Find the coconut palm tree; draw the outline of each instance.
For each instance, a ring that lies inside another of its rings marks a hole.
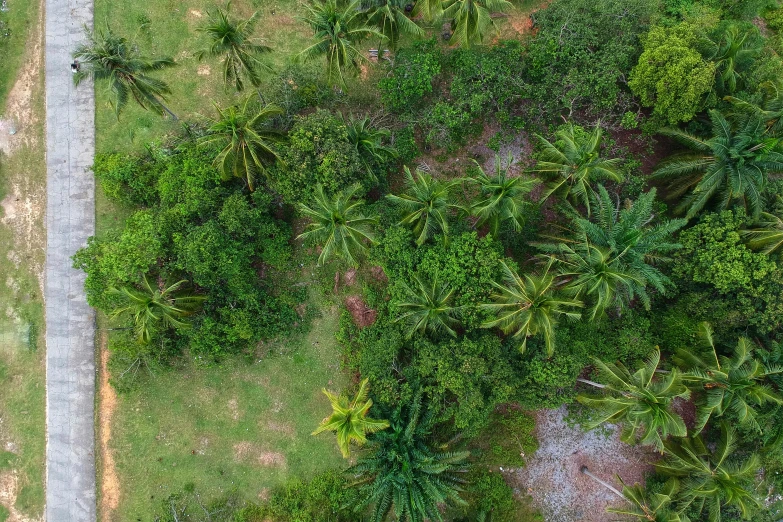
[[[353,200],[354,196],[360,187],[355,185],[331,198],[327,197],[322,186],[318,184],[315,189],[315,198],[312,206],[300,204],[300,212],[312,220],[303,233],[296,238],[316,241],[322,248],[317,264],[321,267],[328,258],[335,256],[340,257],[351,265],[358,266],[357,255],[367,250],[365,243],[375,243],[371,227],[377,222],[377,218],[363,215],[361,208],[365,203],[361,200]]]
[[[424,31],[416,22],[409,18],[406,12],[407,6],[411,4],[410,0],[361,0],[360,7],[365,14],[368,24],[378,28],[380,33],[384,36],[391,50],[396,51],[401,34],[416,37],[424,37]],[[378,46],[379,59],[383,57],[383,50],[381,46],[384,40],[380,39]]]
[[[450,43],[466,48],[476,45],[482,44],[490,29],[497,31],[497,27],[491,15],[495,13],[509,10],[514,5],[506,0],[443,0],[441,17],[452,20],[452,34]]]
[[[700,437],[670,440],[665,443],[666,458],[655,465],[658,472],[679,479],[680,486],[676,496],[679,513],[686,510],[702,515],[697,519],[707,522],[721,522],[724,508],[733,508],[740,512],[743,519],[748,519],[761,506],[754,492],[754,480],[760,466],[758,455],[752,454],[743,461],[733,456],[735,449],[735,432],[724,424],[721,429],[721,436],[713,452],[709,451]]]
[[[167,286],[163,284],[157,285],[151,284],[146,273],[142,279],[141,288],[133,285],[128,285],[110,289],[111,293],[117,295],[123,303],[117,307],[109,314],[111,319],[127,315],[131,316],[138,341],[143,344],[149,344],[159,326],[181,329],[189,327],[190,323],[188,317],[196,312],[206,297],[196,295],[183,289],[187,284],[187,280],[182,280]]]
[[[671,436],[682,437],[687,436],[687,428],[682,418],[671,409],[674,398],[688,399],[690,395],[690,391],[683,381],[681,373],[675,369],[667,373],[656,374],[660,361],[660,350],[656,347],[648,357],[643,365],[632,374],[622,363],[606,363],[598,359],[594,360],[601,380],[607,384],[601,384],[585,379],[578,379],[578,381],[602,390],[606,394],[599,398],[580,395],[577,399],[585,405],[596,408],[597,414],[595,418],[590,424],[591,429],[606,422],[623,422],[623,429],[621,439],[631,445],[638,440],[641,444],[652,445],[661,452],[664,440]]]
[[[762,212],[759,219],[755,224],[753,228],[741,230],[740,233],[745,240],[746,245],[750,248],[768,254],[778,253],[782,251],[783,247],[783,212],[779,211],[775,213]],[[783,198],[777,196],[778,204],[778,208],[783,209]]]
[[[472,215],[478,218],[477,227],[488,225],[491,234],[497,237],[502,223],[510,222],[514,230],[520,232],[524,224],[524,210],[528,204],[526,197],[536,184],[536,180],[527,178],[510,176],[509,169],[513,162],[513,158],[509,155],[505,168],[497,155],[495,159],[495,170],[494,175],[488,176],[477,162],[475,162],[477,173],[468,179],[478,185],[481,194],[471,205],[470,211]]]
[[[753,102],[730,96],[723,98],[732,103],[737,110],[732,116],[736,117],[743,114],[755,116],[764,121],[769,134],[773,136],[780,136],[783,131],[783,90],[780,89],[780,84],[769,81],[760,84],[758,88],[761,94],[761,99],[758,104]]]
[[[397,157],[397,152],[394,148],[383,145],[383,140],[388,139],[391,133],[388,129],[382,128],[381,129],[373,127],[368,117],[358,118],[351,117],[345,122],[348,133],[348,140],[356,149],[369,177],[375,180],[378,180],[374,170],[376,164],[383,164],[388,161]]]
[[[741,424],[751,426],[760,431],[756,418],[757,412],[754,406],[760,406],[770,402],[783,404],[783,399],[771,386],[768,380],[770,376],[783,374],[783,366],[766,366],[754,357],[755,345],[746,338],[740,338],[730,356],[717,354],[711,326],[707,323],[701,323],[699,330],[699,336],[706,349],[701,352],[683,349],[677,351],[675,362],[686,371],[684,378],[687,384],[703,395],[697,404],[698,412],[695,432],[700,432],[712,416],[720,417],[730,410]]]
[[[337,442],[344,458],[348,458],[350,454],[350,446],[352,442],[358,445],[366,444],[368,434],[389,428],[389,421],[373,419],[366,416],[374,401],[368,398],[369,392],[369,379],[364,379],[360,384],[359,389],[353,399],[349,400],[343,396],[339,396],[325,389],[321,390],[329,399],[333,411],[331,415],[324,419],[312,435],[317,435],[325,431],[336,432]]]
[[[303,19],[314,30],[316,43],[305,49],[299,55],[299,59],[311,60],[325,55],[329,82],[345,86],[344,73],[347,71],[353,73],[357,72],[361,61],[370,62],[356,46],[359,42],[370,37],[385,38],[380,32],[363,21],[363,15],[359,9],[359,0],[355,0],[343,6],[336,0],[330,0],[320,1],[316,0],[313,5],[308,7],[308,15]]]
[[[256,12],[248,19],[241,22],[230,17],[230,1],[225,10],[218,8],[212,12],[208,12],[209,21],[197,29],[206,34],[209,40],[209,46],[197,52],[196,57],[199,61],[208,56],[221,59],[223,71],[223,80],[226,86],[231,85],[238,91],[243,91],[245,78],[257,90],[261,82],[259,69],[264,66],[258,59],[259,55],[271,52],[271,47],[261,44],[253,39],[253,34],[260,14]]]
[[[440,233],[446,243],[449,234],[448,215],[449,208],[458,207],[452,202],[452,192],[455,182],[447,182],[436,180],[430,175],[417,169],[415,179],[406,165],[404,171],[406,182],[406,190],[401,196],[390,194],[386,197],[401,208],[403,215],[400,225],[411,226],[416,237],[416,244],[421,245],[436,234]]]
[[[135,45],[130,44],[125,38],[115,35],[108,26],[105,32],[100,30],[95,31],[85,30],[86,42],[79,44],[73,54],[73,58],[79,62],[79,70],[74,76],[74,82],[77,86],[87,77],[97,82],[107,81],[111,103],[118,118],[131,97],[145,110],[151,110],[160,114],[168,114],[176,120],[176,116],[163,102],[171,91],[167,83],[162,80],[147,75],[149,73],[166,69],[177,65],[171,58],[165,57],[153,59],[140,55]]]
[[[492,282],[496,290],[492,295],[493,303],[479,305],[484,309],[495,314],[495,318],[481,324],[485,328],[500,327],[503,332],[520,341],[519,349],[524,353],[528,337],[541,334],[544,338],[548,355],[553,355],[555,347],[555,328],[560,317],[578,319],[582,315],[575,310],[583,306],[581,301],[563,296],[557,290],[554,275],[550,273],[551,263],[540,273],[520,275],[502,260],[503,284]]]
[[[620,311],[630,306],[631,301],[638,297],[647,310],[651,306],[647,288],[648,284],[664,295],[672,283],[655,265],[669,260],[664,254],[680,248],[679,244],[671,241],[672,234],[686,223],[685,219],[666,220],[654,226],[653,206],[656,193],[654,189],[642,195],[634,202],[627,202],[626,207],[621,209],[611,198],[603,186],[599,184],[597,195],[591,197],[596,211],[591,221],[573,213],[570,227],[565,228],[565,235],[551,238],[556,242],[536,244],[544,252],[545,256],[556,263],[561,277],[567,281],[569,290],[579,297],[588,295],[593,301],[590,314],[591,321],[613,306]]]
[[[269,126],[270,120],[283,113],[282,109],[274,105],[268,105],[259,109],[248,97],[241,106],[233,106],[223,109],[215,105],[219,117],[212,120],[206,134],[200,141],[205,144],[216,144],[222,148],[219,154],[215,157],[214,164],[220,171],[225,179],[237,177],[245,180],[250,190],[254,190],[257,173],[269,177],[267,166],[281,160],[275,147],[284,137]]]
[[[436,418],[431,410],[423,412],[422,395],[418,393],[410,403],[399,406],[391,415],[391,427],[374,435],[368,445],[368,454],[346,472],[356,477],[355,485],[360,486],[359,493],[360,500],[354,508],[357,513],[372,505],[370,520],[374,522],[382,522],[391,511],[396,520],[413,522],[442,521],[443,516],[439,508],[442,504],[465,504],[459,495],[466,483],[464,476],[467,471],[466,461],[469,455],[468,451],[456,452],[448,451],[448,444],[439,443],[432,438]]]
[[[753,30],[747,30],[742,33],[736,24],[729,26],[714,39],[705,38],[703,42],[703,53],[705,57],[715,63],[715,91],[718,96],[734,93],[738,88],[743,78],[742,73],[750,67],[761,52],[763,47],[763,40],[759,38],[758,31],[754,26]]]
[[[669,181],[672,197],[678,197],[688,193],[677,209],[685,213],[688,219],[692,218],[712,200],[717,197],[720,208],[727,208],[736,201],[743,204],[755,218],[761,213],[761,195],[770,174],[783,172],[783,153],[779,151],[780,139],[770,136],[765,120],[757,114],[747,117],[734,118],[730,121],[717,110],[710,110],[709,114],[712,124],[711,138],[704,139],[677,128],[660,129],[660,133],[675,139],[694,151],[676,154],[662,161],[656,168],[653,178]]]
[[[552,179],[543,195],[543,200],[555,193],[558,197],[571,199],[574,203],[583,205],[590,216],[590,197],[593,191],[591,184],[598,180],[608,179],[614,181],[622,181],[624,177],[622,171],[622,160],[618,158],[604,159],[600,157],[602,130],[599,122],[591,133],[569,123],[555,133],[556,141],[553,143],[536,134],[543,148],[537,153],[537,163],[532,171],[542,173]]]
[[[454,329],[459,323],[457,319],[458,309],[452,306],[454,290],[446,283],[439,282],[436,276],[431,282],[426,282],[416,275],[414,279],[416,284],[414,289],[404,284],[405,297],[404,301],[398,302],[395,306],[403,313],[394,320],[408,323],[407,337],[411,338],[414,333],[424,334],[428,332],[435,334],[444,332],[451,336],[456,337]]]

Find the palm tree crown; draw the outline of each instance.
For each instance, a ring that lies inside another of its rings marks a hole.
[[[696,432],[701,431],[712,416],[720,417],[730,410],[740,423],[752,426],[760,431],[756,418],[758,413],[754,407],[770,402],[783,404],[783,399],[772,388],[767,381],[769,376],[783,373],[783,367],[767,367],[753,357],[755,346],[751,341],[745,338],[740,338],[731,356],[718,355],[716,349],[710,325],[704,322],[700,326],[699,335],[708,349],[701,354],[692,350],[679,349],[675,361],[686,371],[685,381],[705,394],[699,404]]]
[[[137,337],[140,343],[148,344],[154,335],[156,328],[161,324],[166,327],[181,328],[189,327],[188,317],[197,311],[200,305],[206,298],[183,290],[183,286],[188,283],[184,279],[168,286],[162,285],[152,286],[146,274],[142,280],[142,289],[132,286],[124,286],[118,289],[112,289],[111,292],[123,298],[124,304],[118,307],[110,314],[110,318],[114,318],[128,314],[132,316]]]
[[[404,321],[409,325],[407,338],[412,338],[414,333],[422,334],[426,332],[437,333],[442,331],[454,337],[457,335],[453,328],[459,324],[456,318],[457,309],[452,306],[454,290],[449,285],[439,282],[436,277],[430,282],[426,282],[417,276],[414,279],[417,285],[413,290],[405,284],[404,288],[406,296],[404,301],[398,302],[395,306],[403,313],[394,321]]]
[[[409,0],[362,0],[360,4],[369,24],[378,28],[380,33],[384,36],[392,50],[396,49],[401,35],[404,34],[416,37],[424,37],[424,31],[417,23],[409,18],[405,11],[410,2]],[[378,53],[379,60],[383,55],[383,51],[379,46]]]
[[[450,43],[459,45],[466,48],[482,43],[490,28],[497,30],[496,24],[491,17],[493,13],[506,11],[512,7],[511,1],[503,0],[442,0],[441,15],[447,19],[451,19],[453,32]]]
[[[323,187],[319,183],[315,190],[315,200],[312,206],[300,204],[300,211],[312,220],[303,233],[296,238],[316,241],[322,248],[318,261],[319,266],[323,265],[326,260],[333,256],[340,257],[350,264],[355,266],[359,263],[356,258],[357,254],[366,250],[364,242],[375,243],[371,227],[378,220],[374,217],[367,217],[362,213],[361,208],[364,204],[363,200],[352,201],[354,196],[360,187],[356,185],[330,199],[325,195]]]
[[[731,457],[735,449],[735,435],[733,430],[724,425],[715,451],[709,452],[700,436],[665,443],[666,458],[655,466],[659,472],[679,479],[680,486],[676,496],[679,506],[678,511],[693,510],[705,517],[700,520],[711,522],[721,522],[723,507],[732,507],[738,510],[744,519],[748,519],[760,504],[753,491],[753,481],[760,465],[757,455],[752,455],[743,462]]]
[[[262,174],[268,177],[267,165],[281,160],[274,145],[282,141],[282,135],[268,126],[270,120],[283,113],[282,109],[272,104],[259,109],[248,99],[240,106],[233,106],[225,109],[215,106],[219,117],[211,121],[206,135],[201,138],[202,143],[218,144],[223,148],[215,158],[214,163],[226,180],[235,177],[244,179],[252,192],[255,188],[256,174]]]
[[[774,213],[762,212],[759,219],[753,228],[741,230],[740,233],[744,239],[749,248],[760,251],[766,254],[780,253],[783,248],[783,199],[778,194],[777,199],[777,204],[778,210]]]
[[[369,393],[368,379],[364,379],[361,383],[358,391],[352,400],[334,394],[325,389],[321,390],[329,399],[333,411],[331,415],[323,420],[319,426],[311,435],[316,435],[326,431],[336,432],[338,446],[344,458],[348,458],[350,454],[350,442],[360,445],[367,443],[366,435],[388,428],[390,424],[385,420],[375,420],[366,416],[373,403],[368,397]]]
[[[593,360],[605,385],[600,385],[584,379],[579,380],[599,388],[608,393],[599,399],[580,395],[577,399],[582,403],[592,407],[597,407],[598,414],[591,427],[595,427],[605,422],[624,422],[621,439],[632,444],[638,439],[642,444],[650,444],[659,450],[663,449],[664,440],[670,436],[683,437],[687,435],[687,429],[682,418],[671,410],[672,402],[675,398],[688,399],[690,392],[683,382],[681,374],[676,370],[661,375],[655,379],[660,360],[660,350],[657,348],[650,354],[642,367],[632,374],[622,363],[605,363],[597,359]]]
[[[715,89],[719,96],[736,92],[743,77],[742,72],[748,69],[762,50],[761,40],[749,30],[741,34],[739,29],[736,25],[732,25],[727,28],[715,39],[708,38],[704,40],[704,56],[715,63],[716,80]]]
[[[657,166],[653,178],[670,180],[673,197],[691,191],[678,208],[682,211],[687,211],[686,218],[691,219],[718,195],[720,208],[728,208],[734,201],[740,201],[755,217],[761,213],[761,194],[767,182],[769,174],[783,172],[783,153],[779,151],[780,139],[769,136],[765,121],[758,115],[734,118],[730,121],[718,111],[712,109],[709,113],[712,124],[712,136],[708,139],[703,139],[680,129],[669,128],[660,130],[661,134],[671,137],[695,151],[675,154]]]
[[[543,195],[545,199],[554,194],[564,198],[569,198],[587,209],[587,214],[590,214],[590,197],[592,193],[591,183],[601,179],[607,179],[615,181],[622,181],[623,177],[621,166],[622,160],[618,158],[604,159],[600,157],[601,141],[603,132],[599,122],[590,134],[570,123],[555,133],[557,140],[553,143],[539,135],[535,136],[541,141],[542,149],[538,154],[538,160],[533,170],[554,178]]]
[[[359,9],[359,0],[355,0],[341,7],[336,0],[327,0],[323,2],[317,0],[308,9],[308,15],[303,20],[310,25],[315,34],[316,43],[305,49],[299,55],[300,59],[309,60],[322,56],[326,57],[329,81],[345,86],[344,71],[354,72],[358,71],[360,61],[369,61],[356,46],[357,43],[369,37],[385,38],[382,34],[362,21],[363,15]]]
[[[420,246],[437,233],[442,234],[443,240],[447,241],[449,231],[448,218],[448,211],[450,207],[457,207],[451,201],[451,192],[456,182],[443,182],[435,179],[429,174],[417,170],[415,179],[406,165],[403,170],[406,180],[406,192],[398,196],[391,194],[386,197],[397,205],[403,210],[403,217],[399,224],[413,227],[413,233],[417,236],[416,243]]]
[[[397,157],[397,152],[394,148],[383,145],[383,140],[388,139],[391,133],[388,129],[378,128],[373,127],[368,117],[358,118],[351,118],[345,122],[348,134],[348,140],[356,149],[369,177],[377,181],[377,177],[374,171],[375,164],[383,164],[387,161]]]
[[[495,160],[495,172],[493,176],[488,176],[476,161],[476,166],[478,173],[469,179],[479,185],[480,195],[471,205],[471,213],[478,218],[477,226],[488,225],[492,234],[497,237],[501,223],[510,222],[515,231],[521,231],[524,223],[524,210],[528,203],[526,197],[536,184],[536,180],[520,177],[511,177],[508,172],[514,159],[509,155],[505,168],[502,164],[498,155]]]
[[[761,94],[761,99],[758,104],[748,101],[730,96],[724,99],[731,102],[740,114],[744,114],[753,115],[764,121],[769,134],[773,136],[779,136],[783,131],[783,91],[778,84],[768,81],[759,85],[759,90]]]
[[[223,80],[226,85],[233,84],[237,91],[242,91],[244,87],[243,77],[247,78],[253,87],[259,88],[260,83],[259,68],[261,64],[256,57],[261,54],[271,52],[271,47],[255,42],[252,37],[259,15],[256,11],[250,18],[240,22],[229,17],[230,1],[225,10],[219,9],[209,13],[209,21],[198,29],[207,35],[210,41],[209,47],[196,52],[196,59],[200,60],[207,56],[222,58],[223,68]]]
[[[528,337],[541,334],[544,338],[548,355],[553,355],[555,346],[555,328],[558,318],[562,316],[572,319],[577,319],[582,316],[575,309],[582,307],[582,301],[558,295],[554,277],[550,272],[551,263],[542,273],[520,275],[503,261],[501,261],[504,278],[503,284],[492,282],[496,289],[492,296],[494,303],[481,305],[482,308],[496,314],[496,318],[483,323],[484,328],[499,327],[507,334],[513,332],[513,337],[520,340],[519,350],[525,351]]]
[[[370,445],[371,455],[360,459],[358,463],[347,471],[357,477],[362,499],[355,508],[358,512],[373,504],[371,522],[382,522],[392,510],[397,520],[409,522],[442,521],[443,517],[439,509],[440,504],[465,504],[459,495],[466,481],[462,476],[467,471],[466,462],[469,452],[445,452],[446,445],[433,446],[431,436],[434,426],[434,416],[430,410],[422,415],[422,399],[419,393],[409,405],[398,407],[391,416],[391,428],[374,435]]]
[[[76,86],[87,77],[95,81],[108,80],[111,102],[118,118],[131,96],[144,110],[152,110],[162,115],[167,112],[173,119],[177,117],[164,105],[165,97],[172,92],[165,81],[150,77],[147,73],[162,70],[177,65],[172,59],[166,57],[154,59],[141,56],[127,40],[114,34],[109,27],[105,32],[100,30],[94,32],[86,30],[86,43],[79,44],[72,56],[80,62],[80,70],[73,76]]]
[[[573,216],[570,231],[565,237],[558,237],[556,243],[543,243],[538,245],[548,258],[556,262],[561,276],[568,281],[568,288],[578,296],[586,295],[592,297],[594,302],[591,312],[591,319],[603,313],[612,305],[620,310],[627,307],[634,298],[639,298],[648,310],[651,303],[646,288],[648,284],[663,294],[672,283],[654,264],[669,261],[663,254],[680,248],[680,244],[671,242],[671,235],[686,223],[684,219],[669,220],[657,225],[650,225],[654,219],[653,208],[655,189],[639,197],[636,201],[621,209],[616,206],[603,186],[599,185],[598,196],[593,198],[596,211],[593,221],[577,216]]]

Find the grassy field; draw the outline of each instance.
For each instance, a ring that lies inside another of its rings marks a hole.
[[[24,1],[9,1],[7,12],[0,12],[0,72],[0,109],[4,108],[7,97],[12,87],[25,54],[25,45],[32,29],[36,24],[39,11],[38,2],[31,0]],[[0,115],[4,114],[1,109]]]
[[[191,366],[159,374],[138,390],[119,396],[111,444],[121,487],[120,507],[112,521],[152,520],[152,514],[170,494],[180,492],[186,484],[192,484],[204,498],[214,498],[232,489],[248,499],[258,499],[269,488],[282,483],[289,476],[308,477],[321,470],[341,466],[343,462],[332,435],[314,437],[309,434],[331,410],[321,388],[341,390],[346,384],[339,370],[339,358],[334,339],[338,318],[337,306],[326,306],[306,336],[267,346],[269,353],[256,362],[229,361],[219,367],[199,368]]]

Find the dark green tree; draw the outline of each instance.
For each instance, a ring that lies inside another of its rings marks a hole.
[[[757,29],[741,31],[737,24],[732,24],[722,30],[719,34],[712,38],[706,38],[703,45],[705,57],[715,64],[715,84],[714,88],[718,97],[734,93],[742,86],[744,74],[752,65],[763,49],[763,40],[759,37]]]
[[[365,14],[369,25],[376,27],[384,37],[393,52],[397,49],[400,36],[405,35],[420,37],[424,36],[424,31],[414,20],[410,19],[406,13],[406,7],[410,4],[409,0],[361,0],[360,5]],[[384,38],[380,38],[378,45],[378,60],[382,59],[383,55],[382,45]]]
[[[497,27],[491,16],[492,14],[506,11],[512,7],[511,1],[503,0],[442,0],[441,17],[452,20],[452,34],[450,43],[466,48],[483,43],[491,28],[497,31]]]
[[[389,130],[384,128],[375,128],[368,117],[356,118],[351,117],[345,123],[349,141],[355,148],[366,170],[368,177],[376,181],[378,180],[375,170],[376,166],[382,166],[399,155],[394,148],[384,145],[383,141],[389,138],[391,134]]]

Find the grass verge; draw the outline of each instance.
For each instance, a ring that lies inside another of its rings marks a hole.
[[[7,11],[0,11],[0,67],[0,108],[4,108],[8,96],[24,58],[28,41],[28,37],[36,24],[39,6],[39,2],[28,0],[8,0],[7,5]],[[4,0],[0,0],[1,6]]]

